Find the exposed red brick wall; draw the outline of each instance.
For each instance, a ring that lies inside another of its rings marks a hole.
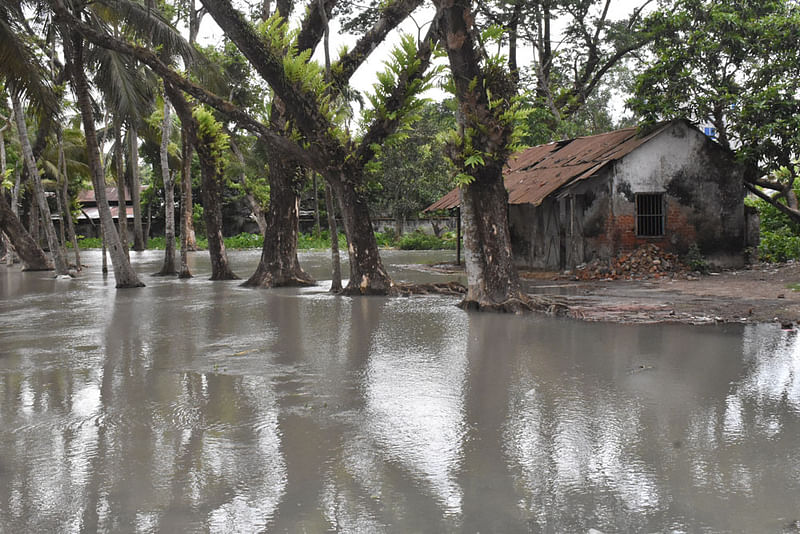
[[[636,218],[631,204],[631,212],[608,217],[606,221],[604,235],[598,237],[598,242],[607,245],[613,250],[620,252],[629,252],[644,244],[653,243],[663,250],[678,254],[685,254],[690,244],[696,241],[696,229],[688,218],[687,208],[683,208],[675,201],[667,202],[667,211],[665,235],[661,237],[638,237],[635,232]]]

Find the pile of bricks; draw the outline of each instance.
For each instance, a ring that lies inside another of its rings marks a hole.
[[[664,252],[654,244],[646,244],[629,253],[622,253],[612,260],[595,260],[587,264],[577,267],[573,272],[574,278],[581,280],[623,279],[634,280],[656,279],[665,277],[674,278],[684,278],[690,275],[690,271],[680,260],[676,255]]]

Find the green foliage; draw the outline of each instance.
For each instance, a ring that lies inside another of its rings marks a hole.
[[[427,104],[420,110],[418,119],[411,126],[406,138],[403,142],[384,150],[377,159],[379,165],[371,169],[368,175],[370,187],[369,200],[373,212],[387,214],[399,219],[413,217],[450,190],[452,186],[451,178],[453,170],[445,155],[445,141],[447,133],[455,126],[455,116],[443,104]]]
[[[794,233],[789,228],[785,227],[776,231],[762,230],[758,249],[759,259],[769,262],[780,262],[792,259],[800,259],[800,236]]]
[[[225,247],[229,249],[246,249],[263,248],[263,237],[261,234],[241,233],[240,234],[226,238],[224,240]]]
[[[674,5],[666,6],[648,16],[648,25],[657,37],[653,44],[653,59],[636,79],[635,96],[628,103],[643,119],[650,122],[681,117],[700,123],[711,123],[717,129],[719,143],[735,149],[741,160],[760,167],[762,176],[784,167],[790,167],[791,161],[800,151],[800,50],[797,46],[800,24],[800,4],[783,0],[678,0]]]
[[[443,238],[439,238],[434,235],[427,234],[418,230],[404,235],[397,241],[397,247],[403,250],[425,250],[452,249],[456,249],[456,241],[455,236],[451,231],[444,234]]]
[[[331,244],[330,232],[324,229],[318,237],[312,233],[306,234],[301,232],[298,236],[298,248],[305,250],[317,250],[330,248]],[[340,250],[347,250],[347,245],[346,238],[343,233],[338,233],[338,244]]]
[[[785,214],[772,205],[761,199],[747,198],[746,204],[758,210],[760,221],[760,238],[758,250],[758,256],[761,261],[772,262],[779,262],[791,259],[800,259],[800,224],[793,221]]]

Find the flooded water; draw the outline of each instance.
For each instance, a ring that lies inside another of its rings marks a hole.
[[[800,351],[797,336],[771,325],[704,327],[589,324],[563,319],[467,314],[443,296],[402,299],[332,297],[324,289],[243,290],[236,282],[210,282],[206,255],[193,256],[196,279],[183,281],[145,276],[146,289],[114,290],[113,281],[92,273],[79,280],[54,280],[46,273],[21,273],[0,266],[0,532],[591,532],[795,532],[800,523]],[[402,265],[450,258],[439,254],[388,252],[384,257],[398,280],[430,280],[436,276]],[[325,278],[327,254],[310,252],[300,258],[314,276]],[[232,253],[234,269],[245,277],[253,271],[259,253]],[[160,252],[133,256],[140,274],[158,271]],[[100,255],[89,252],[86,262],[96,265]]]

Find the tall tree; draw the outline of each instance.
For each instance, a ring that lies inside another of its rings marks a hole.
[[[86,65],[84,58],[84,45],[82,37],[74,32],[69,32],[65,41],[65,51],[70,60],[70,71],[73,88],[83,122],[88,155],[88,160],[104,238],[110,253],[117,288],[131,288],[144,286],[133,269],[115,227],[106,195],[106,185],[104,169],[101,160],[95,127],[94,114],[88,82],[85,71]]]
[[[516,123],[519,119],[515,97],[517,92],[513,77],[499,56],[488,58],[481,54],[475,30],[471,2],[464,0],[447,1],[439,0],[435,4],[443,13],[443,42],[448,55],[454,93],[458,103],[459,131],[450,148],[450,157],[460,171],[461,195],[461,211],[464,222],[465,258],[469,290],[461,305],[467,309],[521,312],[532,308],[532,301],[522,292],[518,274],[513,261],[508,223],[508,195],[505,189],[502,170],[513,149]]]
[[[165,93],[163,101],[161,129],[160,156],[160,166],[164,191],[165,213],[165,248],[164,261],[161,269],[157,274],[161,276],[178,275],[175,260],[175,228],[174,205],[174,178],[169,166],[169,146],[172,124],[170,101]]]
[[[33,153],[25,120],[25,113],[18,95],[12,94],[12,102],[14,109],[14,115],[25,164],[32,182],[37,207],[41,215],[47,243],[54,261],[56,274],[65,275],[68,271],[68,266],[63,251],[57,237],[41,178]]]
[[[628,103],[647,123],[678,117],[713,126],[715,139],[724,147],[735,151],[740,159],[758,171],[746,176],[745,187],[800,223],[800,209],[794,189],[798,174],[795,163],[800,154],[800,56],[796,44],[800,38],[800,6],[791,0],[766,0],[761,2],[709,0],[679,0],[649,15],[647,22],[659,36],[653,43],[651,61],[646,62],[636,81],[636,93]]]

